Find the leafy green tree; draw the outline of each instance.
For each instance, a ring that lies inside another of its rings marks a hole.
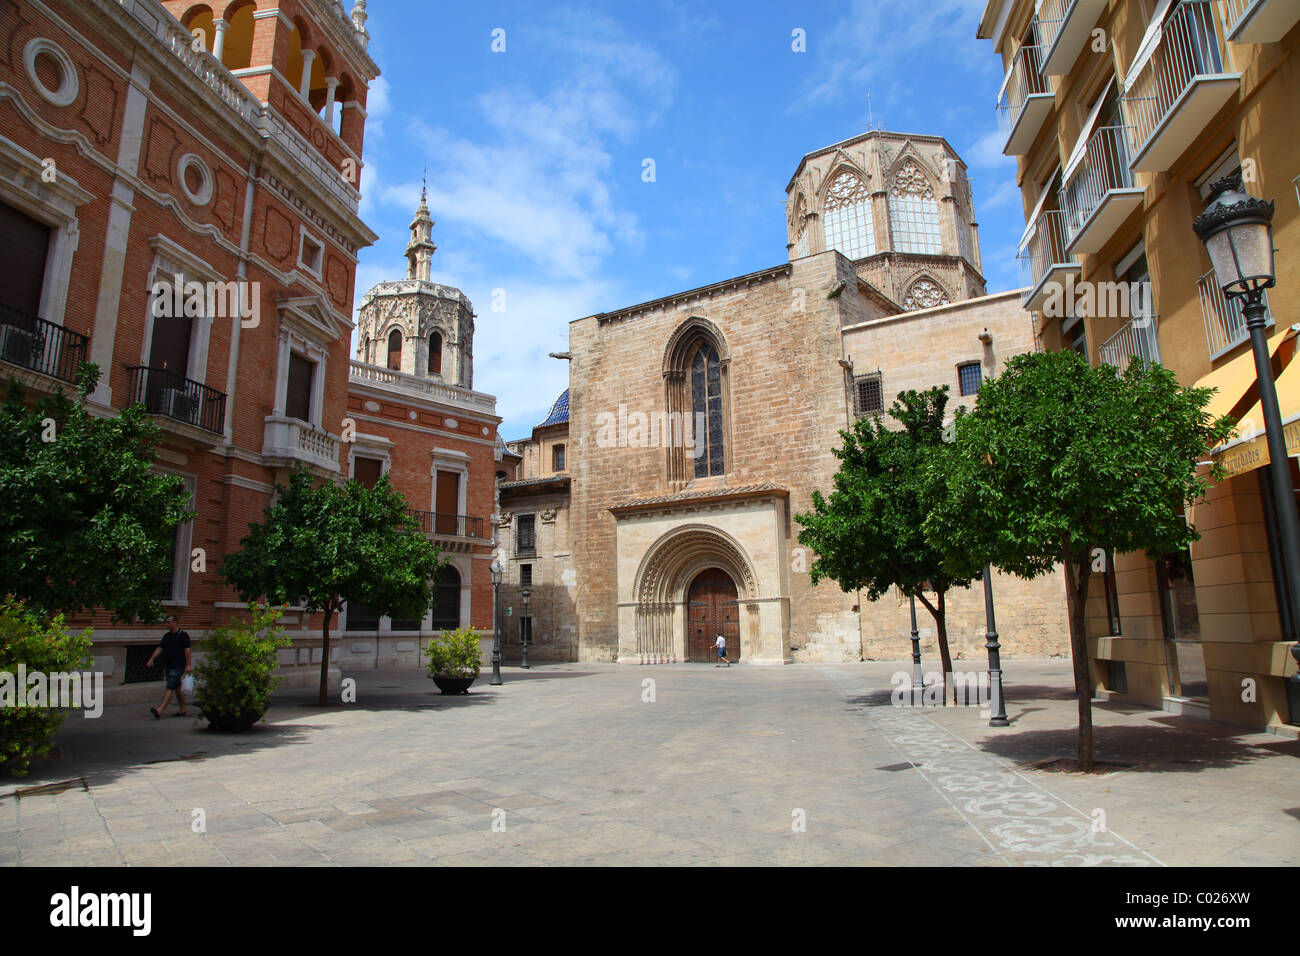
[[[29,407],[20,384],[11,379],[0,407],[0,569],[0,594],[14,594],[39,614],[76,613],[89,608],[106,608],[120,621],[155,620],[162,615],[158,582],[170,571],[175,527],[193,514],[186,510],[188,495],[180,476],[152,473],[160,432],[137,403],[114,417],[97,417],[86,410],[84,401],[98,379],[98,367],[88,363],[82,365],[79,401],[60,393],[42,398]]]
[[[841,462],[829,501],[818,491],[813,492],[813,512],[795,516],[803,527],[798,540],[818,555],[810,570],[813,583],[829,577],[846,592],[865,588],[869,600],[875,601],[894,587],[920,601],[935,620],[946,688],[952,665],[947,638],[945,597],[952,587],[967,587],[982,568],[975,561],[949,558],[928,541],[922,529],[933,503],[944,496],[945,468],[929,466],[931,461],[952,456],[952,445],[944,441],[944,416],[948,399],[946,386],[921,392],[903,391],[888,412],[903,428],[891,430],[880,417],[860,418],[850,431],[841,431],[843,446],[833,452]],[[933,602],[926,592],[934,591]]]
[[[67,631],[61,614],[48,620],[11,597],[0,598],[0,671],[10,683],[0,691],[0,767],[17,776],[26,775],[32,759],[48,751],[67,711],[49,705],[16,706],[16,700],[5,699],[6,693],[24,694],[27,689],[15,686],[19,663],[25,665],[27,672],[48,675],[81,671],[90,663],[91,642],[90,630],[75,634]]]
[[[1109,554],[1143,551],[1153,557],[1179,552],[1199,536],[1186,520],[1184,506],[1204,496],[1209,482],[1196,466],[1208,450],[1230,435],[1231,419],[1212,420],[1204,408],[1213,390],[1181,387],[1169,369],[1135,360],[1125,372],[1105,365],[1094,368],[1073,351],[1054,351],[1013,357],[1000,377],[982,383],[974,412],[957,419],[954,456],[934,463],[943,469],[949,491],[924,524],[927,537],[940,551],[963,562],[972,554],[1024,579],[1046,574],[1060,564],[1065,576],[1079,721],[1080,769],[1091,771],[1094,759],[1091,701],[1093,687],[1084,624],[1086,600],[1094,564]]]
[[[299,467],[291,476],[288,486],[277,485],[273,503],[265,509],[263,523],[250,525],[250,534],[241,540],[239,551],[226,557],[220,572],[246,603],[264,595],[273,604],[304,602],[308,613],[324,612],[319,698],[321,705],[327,704],[330,628],[335,615],[348,602],[358,602],[378,613],[403,618],[421,618],[434,601],[434,580],[441,563],[438,549],[428,542],[416,519],[407,512],[407,502],[385,475],[371,490],[353,479],[342,485],[328,482],[313,487],[311,475]]]

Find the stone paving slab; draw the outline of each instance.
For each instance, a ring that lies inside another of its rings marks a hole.
[[[280,693],[264,722],[248,735],[217,735],[192,720],[154,721],[140,705],[109,707],[98,721],[69,716],[57,741],[58,753],[20,781],[0,777],[0,865],[522,865],[1280,865],[1300,860],[1300,743],[1111,703],[1097,705],[1098,757],[1123,766],[1103,774],[1083,775],[1041,765],[1074,754],[1072,677],[1068,661],[1008,663],[1009,728],[991,729],[975,708],[893,708],[890,675],[909,666],[886,662],[773,668],[572,664],[508,670],[504,687],[478,683],[469,697],[440,697],[419,671],[358,672],[358,703],[318,708],[309,689]],[[20,796],[14,790],[67,781],[64,791]],[[194,832],[195,809],[204,810],[206,831]],[[646,677],[653,679],[654,702],[642,700]]]

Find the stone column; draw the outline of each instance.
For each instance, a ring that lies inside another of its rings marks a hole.
[[[326,124],[333,129],[334,127],[333,119],[336,89],[339,81],[337,77],[326,77],[327,94],[324,109],[324,117]]]
[[[212,54],[219,62],[223,59],[225,37],[229,24],[224,19],[216,19],[214,22],[214,28],[215,34]]]
[[[316,56],[315,50],[305,50],[302,52],[303,60],[303,69],[300,81],[299,94],[305,101],[309,97],[311,73],[313,62]]]

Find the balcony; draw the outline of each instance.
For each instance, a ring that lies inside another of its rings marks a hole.
[[[1069,175],[1060,194],[1066,221],[1066,251],[1071,254],[1096,253],[1111,239],[1127,217],[1143,203],[1144,188],[1135,186],[1128,153],[1129,132],[1124,126],[1101,127],[1089,137],[1083,158]]]
[[[1042,60],[1042,73],[1048,76],[1062,76],[1068,74],[1090,37],[1099,17],[1106,7],[1107,0],[1043,0],[1037,14],[1037,35],[1040,47],[1044,52]]]
[[[183,438],[196,447],[212,446],[214,436],[223,435],[226,395],[168,369],[142,366],[127,366],[129,402],[143,404],[146,412],[160,419],[159,424],[171,435]]]
[[[79,365],[86,360],[89,338],[9,306],[0,306],[0,361],[68,383],[76,383]]]
[[[1224,294],[1212,269],[1198,279],[1197,284],[1207,343],[1211,360],[1217,359],[1250,338],[1242,312],[1242,300],[1238,298],[1229,299]],[[1270,310],[1267,314],[1267,325],[1272,326],[1274,321]],[[1263,301],[1267,309],[1268,301],[1266,291]]]
[[[1259,44],[1279,41],[1300,19],[1300,5],[1291,0],[1221,0],[1221,9],[1225,32],[1229,42],[1240,44]]]
[[[269,467],[293,467],[300,464],[324,473],[333,474],[339,472],[340,437],[298,419],[272,415],[265,418],[264,443],[262,454]]]
[[[1065,213],[1059,209],[1042,212],[1035,222],[1033,230],[1019,257],[1023,280],[1030,290],[1023,304],[1025,309],[1034,312],[1045,312],[1044,306],[1053,292],[1060,294],[1060,288],[1070,275],[1077,279],[1080,273],[1080,265],[1067,254],[1065,238]],[[1062,299],[1062,310],[1054,318],[1070,313],[1070,303]]]
[[[1135,63],[1121,103],[1132,137],[1132,170],[1144,172],[1165,171],[1178,160],[1216,114],[1239,90],[1240,73],[1224,73],[1223,58],[1216,35],[1211,3],[1206,0],[1183,0],[1164,22],[1162,33],[1145,62]]]
[[[1023,46],[1016,54],[999,95],[997,108],[1000,127],[1006,136],[1003,151],[1004,155],[1013,156],[1026,155],[1053,107],[1054,95],[1048,83],[1039,70],[1039,46]]]
[[[1139,316],[1125,323],[1117,333],[1101,344],[1098,351],[1100,362],[1125,370],[1134,356],[1148,363],[1160,362],[1159,344],[1156,329],[1157,322],[1155,316]]]
[[[408,513],[417,519],[425,533],[433,536],[481,539],[485,541],[490,538],[484,532],[484,518],[458,514],[438,513],[408,509]]]

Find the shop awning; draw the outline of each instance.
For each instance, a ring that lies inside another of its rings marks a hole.
[[[1215,418],[1231,414],[1234,409],[1238,409],[1239,417],[1245,419],[1240,413],[1248,403],[1252,390],[1256,401],[1258,397],[1256,386],[1256,370],[1252,351],[1247,351],[1203,377],[1194,384],[1196,388],[1210,387],[1216,389],[1205,409]],[[1274,332],[1269,342],[1269,355],[1274,357],[1282,344],[1295,334],[1289,325]]]
[[[1236,438],[1215,450],[1214,455],[1231,477],[1269,464],[1270,459],[1261,403],[1258,399],[1252,354],[1245,354],[1228,365],[1236,365],[1242,358],[1249,362],[1249,379],[1246,390],[1257,398],[1253,405],[1239,416]],[[1300,360],[1300,356],[1292,356],[1275,381],[1288,456],[1300,455]],[[1275,355],[1281,345],[1296,334],[1289,326],[1275,334],[1270,341],[1270,352]],[[1232,393],[1245,397],[1246,391]],[[1227,366],[1211,375],[1226,371]]]

